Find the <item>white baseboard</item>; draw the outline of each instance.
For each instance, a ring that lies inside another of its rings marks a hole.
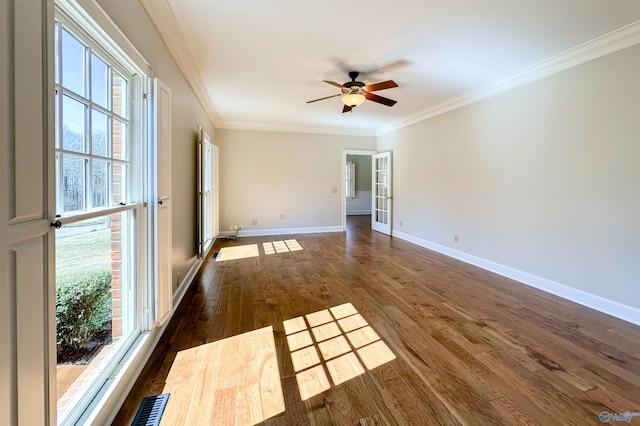
[[[124,362],[123,373],[110,384],[100,400],[87,420],[86,424],[99,425],[112,424],[118,412],[157,345],[191,283],[203,263],[202,259],[197,258],[181,282],[173,296],[173,308],[170,318],[163,325],[140,336],[139,340],[132,353],[128,355],[128,359]]]
[[[191,283],[195,277],[203,263],[203,259],[206,258],[207,253],[201,258],[196,258],[193,265],[191,267],[188,272],[182,280],[177,288],[177,290],[173,296],[173,308],[172,317],[175,312]],[[209,248],[209,252],[213,246],[213,244]]]
[[[393,236],[481,268],[498,274],[546,292],[634,324],[640,325],[640,309],[614,301],[562,284],[521,271],[498,263],[480,258],[460,251],[407,234],[397,231],[392,231]]]
[[[258,229],[254,230],[243,230],[238,232],[238,237],[268,236],[285,235],[300,234],[319,233],[338,232],[342,232],[343,230],[341,226],[326,226],[322,227],[315,227],[293,228]],[[224,231],[219,234],[219,237],[223,237],[234,234],[234,231]]]

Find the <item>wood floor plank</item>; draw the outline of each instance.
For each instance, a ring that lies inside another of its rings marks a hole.
[[[640,327],[628,323],[445,256],[371,230],[369,217],[349,216],[347,232],[269,237],[248,237],[233,241],[216,241],[214,251],[233,246],[238,254],[246,251],[244,245],[257,245],[250,258],[219,261],[208,259],[187,292],[155,350],[116,417],[114,425],[129,425],[143,397],[169,390],[189,397],[170,397],[169,424],[245,424],[284,425],[570,425],[599,424],[598,412],[638,411],[640,398]],[[307,329],[310,337],[305,347],[316,352],[317,358],[305,352],[292,356],[283,321],[326,310],[335,314],[317,320],[316,328],[354,316],[332,332],[327,326],[315,334],[304,320],[291,334]],[[275,356],[265,357],[258,343],[232,344],[238,335],[270,326]],[[298,381],[297,373],[310,378],[314,367],[327,376],[323,387],[302,398],[308,383]],[[207,362],[199,349],[213,342],[231,343],[230,349]],[[282,413],[260,400],[260,394],[281,390],[285,409]],[[202,418],[195,419],[191,403],[218,407]],[[251,379],[267,371],[277,371],[281,380]],[[186,384],[197,369],[203,371],[199,384],[190,387]],[[351,340],[342,327],[357,332]],[[330,364],[344,356],[347,364]],[[221,368],[229,375],[214,374]],[[260,359],[258,368],[250,361]]]

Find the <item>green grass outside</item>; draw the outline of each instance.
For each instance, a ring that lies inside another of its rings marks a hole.
[[[104,269],[111,270],[111,252],[110,243],[111,233],[109,229],[105,229],[56,239],[56,277],[59,278],[69,274],[72,274],[84,271],[91,271]]]

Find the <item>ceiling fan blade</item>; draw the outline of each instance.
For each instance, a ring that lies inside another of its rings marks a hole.
[[[347,89],[341,84],[330,81],[324,80],[322,80],[326,83],[330,84],[334,86],[343,89]]]
[[[339,96],[341,96],[341,94],[335,94],[337,95],[333,95],[317,99],[305,102],[307,103],[311,103],[327,99]]]
[[[397,101],[382,97],[372,93],[367,93],[365,96],[367,100],[370,100],[390,107],[397,103]]]
[[[363,89],[368,92],[398,87],[397,83],[396,83],[392,80],[382,82],[378,83],[364,86]]]
[[[343,110],[342,112],[344,113],[352,111],[353,108],[350,106],[344,105]]]

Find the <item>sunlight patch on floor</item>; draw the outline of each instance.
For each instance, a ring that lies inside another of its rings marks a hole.
[[[333,385],[341,384],[395,359],[395,355],[360,314],[350,302],[340,305],[284,321],[283,324],[301,399],[306,400],[327,390]]]
[[[234,246],[221,248],[219,253],[216,258],[216,262],[255,257],[259,256],[258,244],[249,244],[251,245]]]
[[[289,240],[268,242],[262,244],[265,254],[268,255],[278,253],[283,253],[303,250],[303,247],[294,239]]]
[[[225,247],[221,248],[215,259],[216,262],[219,262],[260,256],[259,248],[258,244],[250,244],[246,245]],[[289,240],[266,242],[262,243],[262,248],[265,255],[270,255],[278,253],[285,253],[299,251],[303,250],[303,247],[294,238]]]
[[[167,377],[163,392],[171,394],[162,419],[163,424],[254,425],[284,412],[285,408],[274,339],[273,328],[271,326],[178,352]]]

